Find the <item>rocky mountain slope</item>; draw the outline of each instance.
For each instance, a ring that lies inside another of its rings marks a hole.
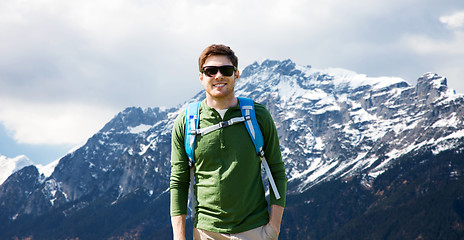
[[[14,158],[9,158],[5,156],[0,155],[0,185],[12,174],[17,171],[22,169],[22,168],[33,164],[31,160],[25,156],[23,155],[18,156]]]
[[[359,224],[372,218],[382,219],[378,213],[392,214],[386,210],[398,206],[431,206],[424,198],[441,191],[449,193],[451,198],[439,200],[453,215],[451,232],[464,235],[464,218],[463,191],[454,185],[461,181],[463,168],[464,130],[464,98],[447,87],[446,78],[430,73],[423,74],[414,86],[399,78],[385,77],[372,78],[343,69],[318,70],[308,66],[299,66],[289,60],[283,61],[267,60],[244,68],[236,87],[237,95],[251,98],[266,105],[276,121],[289,182],[287,207],[281,239],[372,239],[369,231],[353,233],[353,229],[360,229]],[[78,238],[85,239],[169,239],[170,235],[168,182],[169,178],[170,137],[173,121],[183,107],[168,109],[130,107],[118,114],[83,146],[62,158],[49,178],[41,179],[36,167],[27,167],[10,176],[0,187],[0,238],[21,237],[64,239]],[[410,194],[403,202],[397,199],[405,191],[425,191],[420,194]],[[430,236],[418,225],[411,236]],[[189,101],[201,100],[205,94],[200,92]],[[421,214],[411,213],[412,218],[420,218]],[[385,231],[378,234],[387,240]]]

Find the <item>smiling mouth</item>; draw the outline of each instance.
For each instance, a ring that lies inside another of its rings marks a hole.
[[[225,83],[217,83],[219,84],[215,84],[212,86],[217,87],[222,87],[226,85]]]

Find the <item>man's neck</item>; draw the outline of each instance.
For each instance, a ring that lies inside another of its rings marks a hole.
[[[225,99],[221,99],[213,98],[209,96],[207,96],[206,102],[209,107],[220,110],[223,109],[227,109],[238,105],[238,99],[234,96],[231,98]]]

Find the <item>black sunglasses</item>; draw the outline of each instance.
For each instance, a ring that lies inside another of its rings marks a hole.
[[[219,70],[223,76],[228,76],[226,77],[232,76],[235,71],[236,71],[236,66],[226,65],[224,66],[207,66],[203,67],[201,72],[208,76],[208,77],[212,77],[216,75]]]

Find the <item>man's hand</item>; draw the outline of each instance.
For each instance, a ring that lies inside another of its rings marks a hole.
[[[271,205],[270,219],[269,223],[272,228],[276,231],[277,235],[279,235],[280,231],[281,222],[284,210],[284,208],[278,205]]]
[[[186,219],[186,215],[180,215],[176,216],[171,216],[171,220],[173,229],[173,235],[174,235],[173,239],[176,240],[185,240],[185,231]]]

